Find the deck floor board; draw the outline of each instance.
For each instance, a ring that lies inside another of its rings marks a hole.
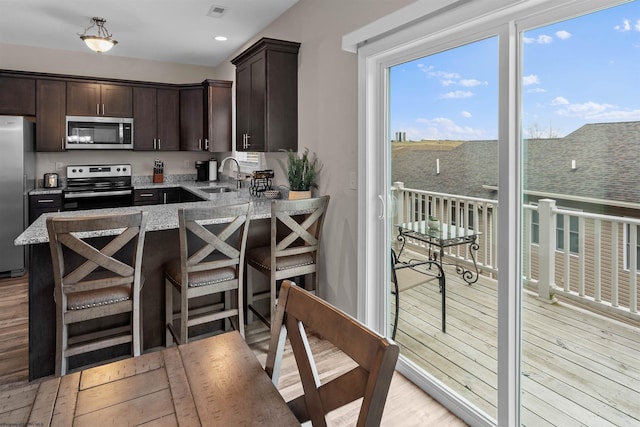
[[[526,290],[523,294],[522,352],[522,424],[533,426],[555,425],[559,426],[584,425],[613,426],[640,424],[640,354],[640,326],[618,321],[563,302],[548,304]],[[496,415],[497,389],[497,281],[484,277],[470,286],[461,280],[452,267],[445,267],[447,282],[447,334],[441,332],[441,297],[436,283],[410,279],[414,285],[401,291],[397,339],[402,354],[492,417]],[[405,276],[418,272],[404,272]],[[392,301],[392,314],[396,308]]]

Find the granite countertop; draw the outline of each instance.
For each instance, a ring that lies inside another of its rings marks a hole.
[[[245,188],[235,191],[220,193],[207,193],[201,189],[209,187],[230,187],[219,182],[204,182],[186,181],[184,182],[170,182],[158,184],[138,184],[133,187],[137,189],[181,187],[206,200],[194,202],[124,207],[118,208],[60,212],[43,214],[20,235],[14,241],[14,245],[23,245],[36,244],[48,242],[48,237],[45,222],[47,216],[65,217],[81,215],[101,215],[144,211],[149,212],[147,231],[178,229],[178,221],[177,212],[179,208],[226,205],[254,201],[254,211],[252,219],[261,219],[270,218],[270,200],[265,198],[254,198],[250,196],[249,190]],[[30,194],[51,194],[56,190],[61,193],[62,189],[42,189],[31,190]],[[108,232],[97,233],[94,236],[107,235]]]

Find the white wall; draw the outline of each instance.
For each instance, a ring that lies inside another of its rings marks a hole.
[[[357,119],[357,55],[341,50],[342,36],[412,2],[408,0],[301,0],[247,44],[251,44],[263,36],[300,42],[299,65],[299,148],[307,147],[315,152],[324,164],[319,180],[319,193],[331,195],[329,210],[323,232],[323,253],[321,277],[323,288],[320,295],[330,302],[355,315],[357,304],[356,293],[357,261],[357,228],[358,224],[357,191],[349,188],[350,173],[357,172]],[[217,72],[220,79],[234,79],[234,68],[230,63],[218,67]]]
[[[324,244],[321,278],[324,287],[320,294],[331,302],[351,313],[356,314],[357,223],[357,191],[349,188],[350,173],[357,172],[357,56],[341,50],[342,36],[414,1],[413,0],[301,0],[245,45],[248,46],[263,36],[300,42],[299,67],[299,146],[317,153],[324,166],[319,179],[320,193],[332,195],[323,234]],[[235,80],[235,69],[231,63],[227,63],[213,70],[209,68],[121,58],[111,55],[98,56],[92,53],[69,52],[0,44],[0,68],[7,69],[173,83],[199,82],[207,78]],[[207,156],[199,153],[126,153],[122,154],[94,151],[90,153],[38,153],[38,175],[54,170],[56,162],[73,163],[88,162],[127,161],[133,164],[134,174],[151,167],[154,158],[165,160],[169,173],[184,173],[184,162]],[[267,160],[276,173],[277,182],[283,176],[279,166],[274,160],[278,155],[267,155]]]

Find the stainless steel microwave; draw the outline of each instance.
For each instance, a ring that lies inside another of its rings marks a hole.
[[[133,149],[133,118],[99,117],[71,116],[66,116],[66,142],[65,147],[68,149]]]

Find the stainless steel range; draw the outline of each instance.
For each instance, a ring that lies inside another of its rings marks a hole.
[[[112,164],[110,165],[77,165],[67,166],[67,184],[63,192],[64,210],[78,210],[132,206],[131,164]]]

